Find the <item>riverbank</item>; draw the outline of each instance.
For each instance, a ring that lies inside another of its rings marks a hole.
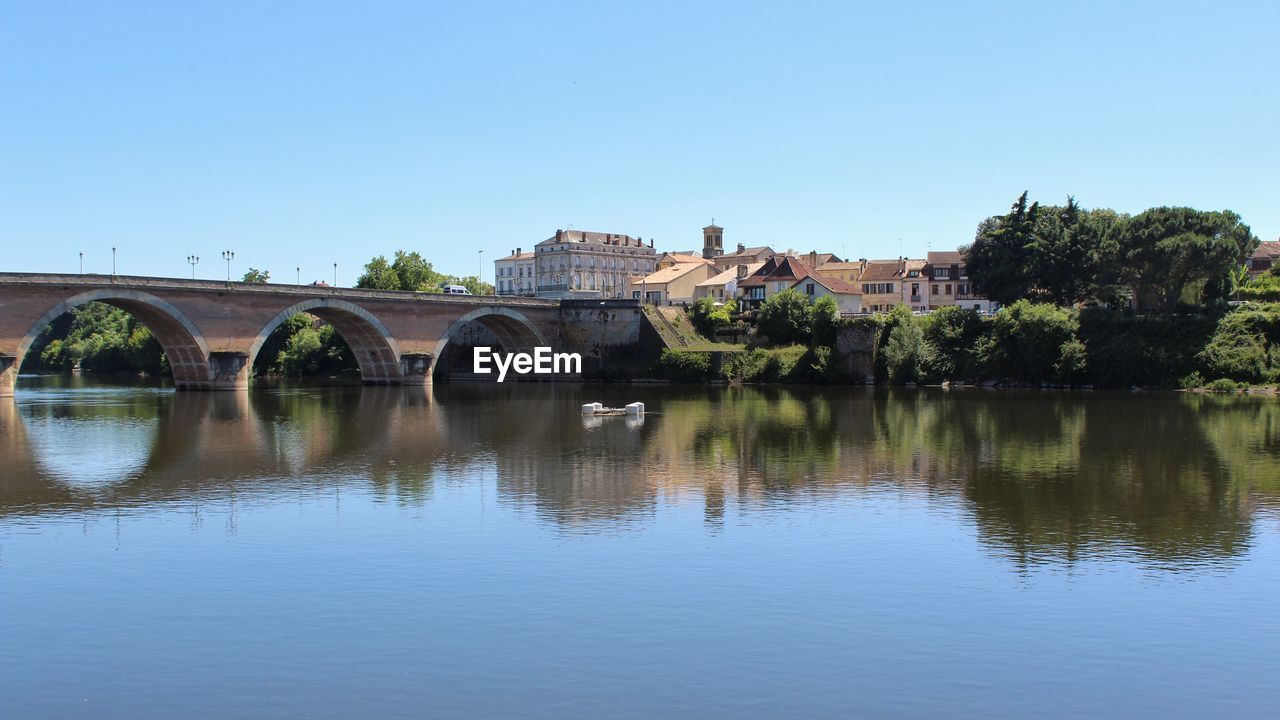
[[[887,314],[839,320],[829,342],[715,351],[667,348],[654,366],[653,375],[675,382],[934,385],[965,384],[993,387],[1124,388],[1169,389],[1275,394],[1280,383],[1280,303],[1251,304],[1235,308],[1217,307],[1179,314],[1145,315],[1101,309],[1067,309],[1023,301],[988,317],[952,306],[926,315],[915,315],[901,307]]]

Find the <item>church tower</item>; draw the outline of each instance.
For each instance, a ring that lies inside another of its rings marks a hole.
[[[723,228],[716,225],[714,223],[703,228],[704,241],[702,257],[706,259],[711,259],[723,254]]]

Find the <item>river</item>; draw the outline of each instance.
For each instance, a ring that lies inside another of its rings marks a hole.
[[[1280,400],[1165,394],[916,389],[445,384],[426,389],[262,386],[246,394],[177,393],[157,385],[24,376],[15,398],[0,398],[0,709],[4,717],[750,717],[1095,716],[1132,717],[1273,715],[1280,700]],[[611,406],[642,399],[650,412],[642,419],[580,417],[580,404],[597,400]]]

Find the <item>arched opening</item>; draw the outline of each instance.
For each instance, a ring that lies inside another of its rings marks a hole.
[[[492,380],[491,376],[474,376],[474,348],[480,346],[489,347],[500,353],[530,352],[537,346],[549,346],[544,336],[525,316],[508,308],[486,307],[468,313],[452,323],[434,350],[433,381],[475,379]],[[517,379],[515,375],[509,374],[505,380]]]
[[[361,380],[366,383],[381,384],[395,384],[401,381],[399,353],[393,336],[383,323],[365,309],[346,301],[329,298],[306,300],[287,308],[275,316],[259,333],[249,351],[248,361],[251,367],[260,367],[259,362],[263,349],[272,350],[268,343],[275,331],[296,316],[304,314],[319,319],[326,326],[331,327],[334,335],[345,343],[358,367]],[[275,358],[262,357],[263,362],[273,362]],[[337,342],[331,342],[330,347],[337,347]],[[323,328],[314,328],[319,335]]]
[[[18,346],[15,367],[38,367],[43,359],[40,354],[30,352],[39,340],[38,350],[47,351],[52,341],[62,342],[78,320],[85,333],[82,339],[91,340],[90,346],[73,349],[70,359],[78,361],[79,355],[92,350],[99,370],[108,371],[112,368],[110,353],[135,353],[137,357],[124,358],[132,369],[164,372],[166,367],[178,388],[204,389],[210,386],[209,352],[201,334],[182,312],[164,300],[140,291],[101,289],[78,294],[50,309],[33,324]],[[155,357],[157,346],[164,358]],[[145,328],[148,333],[139,333],[138,328]],[[149,345],[147,334],[155,340]],[[111,307],[118,312],[103,311]]]

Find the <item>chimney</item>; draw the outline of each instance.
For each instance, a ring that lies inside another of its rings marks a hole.
[[[816,269],[817,265],[818,255],[816,251],[810,251],[808,258],[809,262],[808,262],[810,269]]]
[[[737,267],[737,279],[741,280],[747,277],[748,271],[748,266],[744,264],[739,264]]]
[[[563,232],[561,229],[557,229],[555,235],[555,239],[557,243],[562,241]]]
[[[867,258],[859,258],[859,276],[865,271],[867,263]]]
[[[649,248],[652,249],[653,249],[654,245],[654,242],[652,238],[651,239],[649,244]]]
[[[745,245],[741,243],[740,242],[737,246],[737,254],[741,254],[745,253]]]
[[[515,252],[515,255],[519,256],[521,254],[522,250],[522,249],[518,247]]]

